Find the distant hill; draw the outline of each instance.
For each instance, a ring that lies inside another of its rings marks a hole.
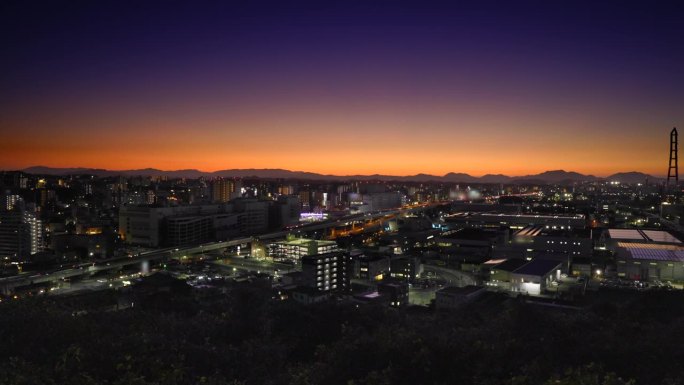
[[[28,174],[45,175],[71,175],[88,174],[100,176],[111,175],[115,175],[118,173],[116,172],[103,169],[81,168],[55,168],[44,166],[35,166],[20,170]]]
[[[513,178],[512,177],[501,174],[487,174],[479,178],[480,183],[510,183]]]
[[[585,181],[594,181],[600,179],[592,175],[584,175],[576,172],[561,170],[554,170],[552,171],[548,171],[538,174],[514,178],[514,182],[535,181],[542,181],[546,183],[560,183],[567,182],[569,183]]]
[[[618,173],[609,176],[604,179],[611,181],[617,181],[621,183],[631,184],[640,183],[644,183],[647,181],[650,183],[658,183],[663,181],[665,179],[655,177],[651,175],[635,171]]]
[[[451,172],[444,175],[441,180],[449,182],[457,182],[470,183],[477,182],[479,178],[463,173],[455,173]]]
[[[615,180],[624,183],[644,183],[648,177],[649,181],[659,183],[662,179],[634,171],[614,174],[606,178],[601,178],[591,175],[586,175],[571,171],[559,170],[552,170],[538,174],[515,177],[498,174],[487,174],[481,177],[477,177],[464,173],[451,172],[442,176],[427,174],[420,174],[408,176],[397,176],[377,174],[369,175],[352,175],[344,176],[323,174],[301,171],[294,171],[282,169],[229,169],[212,172],[206,172],[194,169],[172,170],[168,171],[150,168],[127,170],[111,170],[88,168],[54,168],[43,166],[35,166],[20,170],[29,174],[46,175],[94,175],[100,177],[106,177],[119,175],[128,176],[165,176],[169,178],[229,177],[246,178],[252,177],[266,179],[331,180],[335,181],[352,180],[377,181],[397,181],[467,183],[524,183],[547,184],[569,184],[586,181],[607,180]]]

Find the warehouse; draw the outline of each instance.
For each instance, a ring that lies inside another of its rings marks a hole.
[[[617,272],[620,278],[645,281],[684,281],[684,247],[672,245],[645,243],[637,243],[619,242],[616,251]]]
[[[541,259],[535,259],[514,271],[511,275],[511,291],[517,293],[532,295],[539,295],[545,292],[547,287],[551,284],[552,281],[560,279],[562,263],[558,261]]]
[[[491,260],[484,263],[481,267],[482,274],[484,275],[485,284],[489,289],[498,290],[509,291],[511,287],[511,276],[514,271],[530,262],[526,261],[528,260],[512,258],[514,259],[505,259]]]
[[[684,243],[667,231],[655,230],[627,229],[608,229],[602,236],[601,242],[610,250],[616,251],[620,244],[630,243],[633,244],[648,244],[667,245],[684,246]]]

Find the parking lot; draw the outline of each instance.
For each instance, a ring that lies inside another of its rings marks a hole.
[[[600,286],[602,287],[614,289],[637,290],[671,290],[679,288],[670,281],[663,282],[658,280],[649,282],[634,280],[625,280],[617,278],[613,279],[604,279],[600,281]]]

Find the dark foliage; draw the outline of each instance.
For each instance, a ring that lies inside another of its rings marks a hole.
[[[403,312],[389,309],[328,303],[310,307],[271,301],[269,291],[240,285],[218,300],[196,300],[193,293],[154,296],[143,306],[116,312],[93,311],[77,316],[60,298],[13,301],[0,305],[0,384],[456,384],[587,384],[591,385],[644,384],[681,384],[684,377],[684,295],[673,291],[643,294],[621,302],[605,300],[584,311],[566,310],[531,305],[513,300],[486,307],[477,305],[452,313]]]

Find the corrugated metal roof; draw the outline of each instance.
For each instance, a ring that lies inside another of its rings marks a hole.
[[[521,267],[512,272],[515,274],[541,276],[546,274],[555,269],[563,263],[558,261],[541,259],[535,259]]]

